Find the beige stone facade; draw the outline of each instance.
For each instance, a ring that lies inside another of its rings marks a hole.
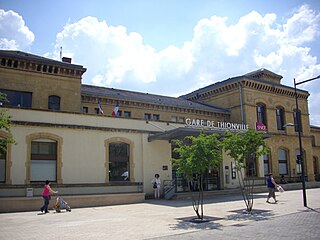
[[[246,124],[253,129],[257,121],[257,106],[263,106],[268,135],[267,144],[271,150],[270,156],[257,159],[254,166],[254,176],[259,179],[265,177],[266,169],[273,172],[276,177],[283,174],[288,179],[297,179],[302,176],[296,161],[296,155],[299,148],[297,134],[294,127],[279,128],[277,121],[277,109],[283,109],[283,124],[294,123],[295,97],[293,88],[281,84],[281,76],[264,69],[214,84],[177,98],[81,84],[81,79],[86,70],[84,67],[67,62],[61,62],[17,51],[0,51],[0,90],[9,94],[12,99],[16,96],[26,97],[25,102],[3,105],[1,109],[7,109],[12,117],[13,124],[11,133],[17,144],[8,147],[1,166],[5,166],[0,186],[1,196],[19,196],[26,187],[39,188],[42,177],[40,170],[47,163],[51,163],[53,182],[59,186],[64,194],[105,193],[135,192],[142,191],[148,195],[152,194],[151,181],[155,173],[159,173],[163,184],[177,179],[171,165],[172,149],[170,140],[183,137],[189,134],[198,134],[202,128],[213,129],[208,126],[191,126],[187,124],[187,118],[205,122]],[[310,182],[319,179],[320,133],[319,127],[310,127],[308,108],[308,92],[298,90],[299,106],[302,116],[302,141],[305,157],[307,178]],[[224,153],[223,163],[215,178],[215,185],[206,190],[233,188],[238,187],[238,178],[232,174],[233,161]],[[53,149],[51,153],[44,156],[35,149],[42,146]],[[117,103],[119,107],[119,113],[114,118],[110,115]],[[279,149],[285,154],[285,159],[279,159]],[[99,114],[98,100],[105,114]],[[6,138],[8,133],[0,131],[0,137]],[[120,155],[126,152],[121,158],[113,152],[118,150]],[[227,129],[217,129],[221,132]],[[286,168],[286,174],[281,173]]]

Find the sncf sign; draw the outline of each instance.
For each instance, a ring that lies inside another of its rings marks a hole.
[[[267,130],[267,126],[262,123],[256,122],[256,131],[262,131],[266,132]]]

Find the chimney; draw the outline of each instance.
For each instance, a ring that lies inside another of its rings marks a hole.
[[[71,65],[72,58],[64,57],[62,57],[62,62],[70,63]]]

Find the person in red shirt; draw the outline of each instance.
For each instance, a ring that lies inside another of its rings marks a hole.
[[[40,211],[42,212],[49,213],[48,208],[50,200],[50,194],[57,194],[58,192],[59,191],[55,191],[51,189],[50,185],[50,181],[48,180],[46,180],[42,194],[42,196],[44,200],[44,204],[41,208]]]

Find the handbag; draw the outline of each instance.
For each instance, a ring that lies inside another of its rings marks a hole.
[[[48,195],[48,199],[51,200],[51,195]]]
[[[153,184],[153,188],[156,189],[157,187],[157,183],[155,181]]]

